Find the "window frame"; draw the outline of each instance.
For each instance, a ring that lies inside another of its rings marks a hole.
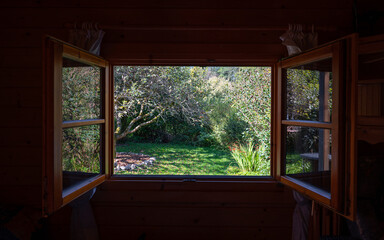
[[[276,180],[317,202],[329,208],[335,212],[351,220],[355,220],[356,204],[356,165],[355,132],[355,123],[356,115],[355,110],[356,100],[356,53],[357,35],[353,34],[301,54],[282,60],[275,65],[276,73],[276,89],[274,89],[276,98],[276,117],[274,120],[275,135],[274,136],[276,148],[275,156],[276,166],[275,172]],[[282,71],[283,68],[294,67],[326,59],[332,57],[333,87],[333,96],[332,121],[328,123],[324,122],[289,120],[285,120],[285,104],[286,94]],[[284,126],[290,125],[323,128],[332,130],[332,136],[331,187],[330,193],[306,183],[288,176],[284,175],[285,168],[284,164],[285,152],[285,136],[283,132]]]
[[[52,213],[93,188],[104,182],[109,176],[109,130],[109,117],[110,113],[109,104],[109,63],[105,60],[97,56],[64,42],[49,36],[46,36],[44,44],[44,64],[45,68],[44,75],[44,103],[43,116],[45,125],[43,137],[43,141],[45,148],[43,159],[43,180],[44,184],[43,195],[43,210],[45,215]],[[101,68],[100,82],[101,94],[100,119],[91,119],[70,121],[62,122],[62,72],[63,58],[65,58]],[[63,191],[62,150],[62,130],[65,129],[92,125],[100,125],[100,154],[101,158],[100,163],[100,174],[68,188]]]
[[[340,39],[344,41],[339,50],[340,60],[342,55],[345,61],[340,64],[347,68],[342,83],[345,78],[349,79],[344,86],[347,90],[342,99],[346,112],[343,119],[338,121],[346,126],[346,130],[340,137],[343,149],[338,153],[349,160],[343,160],[343,166],[338,168],[337,176],[338,188],[341,190],[337,200],[333,200],[333,205],[328,204],[330,201],[314,191],[308,186],[291,181],[282,175],[281,146],[281,107],[281,70],[282,62],[297,61],[298,58],[303,60],[312,53],[308,51],[294,58],[290,58],[274,64],[262,64],[251,60],[236,62],[220,62],[201,60],[188,60],[182,59],[178,60],[160,59],[147,61],[143,60],[121,59],[110,62],[76,47],[54,38],[48,37],[44,40],[43,55],[44,66],[43,101],[43,144],[44,148],[43,157],[43,190],[42,194],[43,201],[42,206],[45,215],[50,214],[87,191],[106,181],[113,182],[123,188],[124,184],[131,184],[143,182],[176,182],[182,184],[188,190],[189,182],[193,182],[203,187],[205,183],[229,183],[228,188],[239,187],[243,183],[282,183],[302,193],[308,197],[321,203],[336,212],[352,220],[355,219],[356,199],[356,147],[355,134],[356,114],[355,110],[356,106],[357,47],[357,35]],[[258,66],[271,67],[271,163],[270,176],[192,176],[178,175],[124,176],[112,175],[114,168],[114,116],[113,112],[114,106],[114,86],[113,71],[111,71],[115,65],[166,66],[180,65],[191,66]],[[105,67],[105,143],[105,152],[104,173],[97,179],[73,191],[64,198],[61,191],[57,186],[61,186],[61,166],[54,159],[56,146],[54,142],[60,140],[55,134],[56,123],[58,118],[54,113],[55,106],[54,95],[57,91],[53,80],[57,75],[57,64],[55,60],[62,58],[64,49],[71,57]],[[321,50],[314,50],[321,55]]]

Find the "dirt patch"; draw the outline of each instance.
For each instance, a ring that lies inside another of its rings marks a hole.
[[[135,153],[125,152],[118,152],[116,154],[114,166],[116,171],[124,170],[127,171],[133,170],[137,168],[145,168],[153,165],[154,161],[156,161],[157,160],[153,157],[147,155]]]

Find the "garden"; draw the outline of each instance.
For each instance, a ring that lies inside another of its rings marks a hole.
[[[115,90],[115,125],[116,149],[115,174],[166,175],[254,175],[261,176],[270,175],[270,139],[271,69],[267,67],[191,67],[187,66],[175,67],[147,66],[116,66],[114,70]],[[154,160],[149,162],[138,162],[137,158],[141,155]],[[122,158],[118,156],[125,155],[130,154],[130,158]],[[136,160],[131,157],[136,155]]]
[[[270,176],[271,93],[271,67],[207,67],[185,66],[114,66],[114,124],[115,130],[114,173],[121,175],[215,175]],[[67,118],[77,120],[99,118],[102,99],[99,85],[100,71],[93,67],[70,67],[63,69],[63,121]],[[63,131],[63,170],[73,172],[100,173],[102,128],[98,125],[92,125],[87,127],[69,128]],[[298,69],[287,73],[293,80],[288,83],[288,89],[301,88],[300,94],[288,96],[287,112],[290,118],[315,118],[318,105],[318,87],[316,73],[308,71],[298,74]],[[287,129],[287,173],[310,172],[311,166],[297,153],[318,148],[318,133],[312,129],[292,129]],[[299,144],[296,139],[305,139]],[[303,109],[313,109],[308,112]]]

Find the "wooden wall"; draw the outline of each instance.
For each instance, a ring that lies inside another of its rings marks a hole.
[[[195,0],[187,1],[171,0],[133,1],[71,0],[65,1],[51,0],[1,0],[0,5],[0,110],[0,203],[26,205],[40,208],[43,195],[42,190],[43,126],[43,36],[47,34],[63,40],[68,40],[68,23],[95,22],[108,26],[102,46],[102,56],[115,63],[156,63],[169,64],[182,61],[201,65],[214,59],[217,64],[242,64],[251,62],[255,64],[272,64],[286,54],[279,38],[284,32],[289,23],[313,24],[319,32],[320,44],[335,39],[351,32],[353,27],[352,0],[329,0],[313,2],[304,0],[294,1],[263,1]],[[102,185],[93,202],[102,236],[129,236],[136,238],[144,232],[150,240],[167,236],[175,238],[183,234],[183,239],[205,239],[214,238],[218,232],[223,239],[239,238],[244,239],[263,236],[257,239],[280,239],[290,234],[292,203],[289,191],[272,183],[238,185],[214,184],[172,183],[168,184],[152,183],[131,183],[123,184],[110,182]]]
[[[131,182],[115,182],[110,181],[100,187],[92,201],[93,208],[96,216],[101,239],[202,239],[280,239],[284,238],[289,239],[291,235],[293,204],[292,192],[286,188],[273,182],[245,183],[212,183],[208,182],[186,183],[173,181],[165,183]],[[68,239],[69,226],[65,218],[70,219],[70,208],[64,208],[51,218],[50,233],[56,239]]]

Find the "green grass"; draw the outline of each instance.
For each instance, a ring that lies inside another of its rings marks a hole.
[[[116,152],[126,152],[141,153],[156,158],[155,164],[145,169],[141,169],[130,171],[121,171],[115,173],[117,174],[129,174],[160,175],[244,175],[238,167],[236,162],[232,157],[229,151],[225,151],[207,147],[197,147],[186,145],[172,144],[138,143],[128,143],[125,145],[120,145],[116,146]]]
[[[292,174],[310,172],[311,170],[311,162],[304,160],[300,156],[300,154],[296,154],[290,153],[292,154],[287,154],[286,159],[287,163],[286,166],[286,170],[287,174]]]

